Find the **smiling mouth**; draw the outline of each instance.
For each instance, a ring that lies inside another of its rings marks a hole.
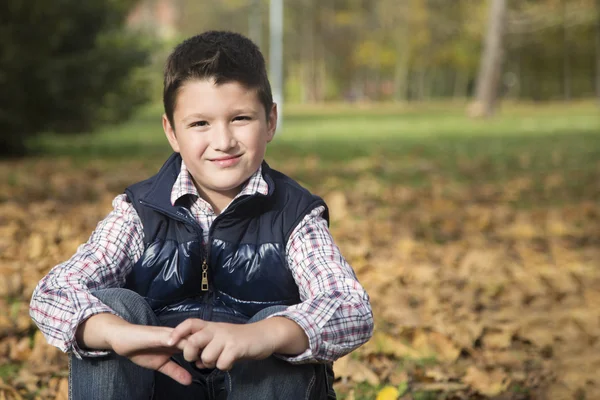
[[[241,159],[242,154],[239,155],[222,157],[214,159],[210,159],[211,162],[221,168],[234,167]]]
[[[218,158],[212,159],[210,159],[210,161],[217,162],[233,160],[238,158],[241,157],[241,153],[240,155],[235,155]]]

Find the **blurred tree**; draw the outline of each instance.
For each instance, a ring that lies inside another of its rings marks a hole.
[[[504,49],[503,41],[505,29],[506,4],[506,0],[490,0],[490,9],[488,23],[488,29],[485,38],[485,44],[481,59],[480,69],[477,81],[475,102],[469,106],[469,111],[470,115],[478,117],[487,117],[493,114],[498,98],[500,84],[501,80]]]
[[[74,133],[92,129],[99,124],[121,121],[128,117],[137,106],[145,102],[149,96],[143,77],[137,69],[148,62],[149,52],[138,36],[125,30],[124,22],[135,0],[59,0],[52,2],[44,0],[5,0],[0,3],[0,128],[0,155],[19,155],[26,151],[26,138],[43,131],[53,131],[59,133]]]
[[[596,60],[595,61],[596,71],[595,69],[595,74],[596,94],[599,105],[600,105],[600,0],[596,0],[596,23],[595,56]]]
[[[487,25],[488,3],[480,0],[285,0],[284,14],[284,69],[286,98],[292,102],[398,100],[403,101],[451,98],[461,101],[473,94],[483,47],[482,38]],[[506,0],[508,10],[506,18],[504,72],[501,76],[498,96],[538,101],[595,97],[595,86],[600,87],[600,72],[596,72],[600,50],[596,51],[597,0]],[[171,45],[185,37],[210,29],[225,29],[246,33],[260,43],[267,60],[269,44],[269,0],[227,0],[217,1],[179,0],[138,0],[145,4],[150,18],[158,18],[159,5],[168,3],[175,11],[173,24],[178,30]],[[155,61],[162,63],[168,51],[156,51],[156,45],[153,49]],[[155,24],[149,24],[153,32],[165,23],[157,20]]]

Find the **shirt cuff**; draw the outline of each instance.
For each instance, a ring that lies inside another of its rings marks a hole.
[[[78,344],[75,336],[78,328],[81,324],[94,315],[105,313],[110,313],[119,316],[118,314],[109,307],[101,303],[100,304],[92,305],[83,309],[73,318],[71,326],[67,331],[66,339],[67,347],[72,354],[79,359],[86,357],[102,357],[113,353],[109,350],[96,350],[82,349]]]

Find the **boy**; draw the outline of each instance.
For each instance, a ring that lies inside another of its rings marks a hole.
[[[31,316],[50,343],[70,354],[70,399],[334,399],[331,362],[364,344],[372,335],[373,321],[368,297],[330,237],[325,203],[264,162],[266,147],[275,133],[277,118],[262,54],[250,40],[232,32],[207,32],[184,41],[170,54],[165,68],[163,129],[174,152],[155,177],[131,186],[113,201],[114,208],[70,260],[53,268],[39,283],[31,300]]]

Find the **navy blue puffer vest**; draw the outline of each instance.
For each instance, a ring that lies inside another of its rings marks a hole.
[[[262,168],[263,176],[269,187],[268,195],[257,194],[238,198],[220,215],[216,218],[209,231],[208,255],[203,249],[201,228],[185,205],[171,205],[170,198],[172,187],[181,169],[181,158],[176,152],[166,162],[156,176],[126,188],[126,194],[143,222],[145,251],[128,276],[125,287],[135,291],[145,297],[156,313],[197,309],[206,303],[222,311],[250,317],[263,308],[275,305],[292,305],[300,302],[298,289],[286,262],[286,244],[292,231],[313,208],[325,204],[322,199],[311,194],[290,178],[272,169],[264,162]],[[203,290],[201,283],[203,261],[208,265],[208,290]]]

